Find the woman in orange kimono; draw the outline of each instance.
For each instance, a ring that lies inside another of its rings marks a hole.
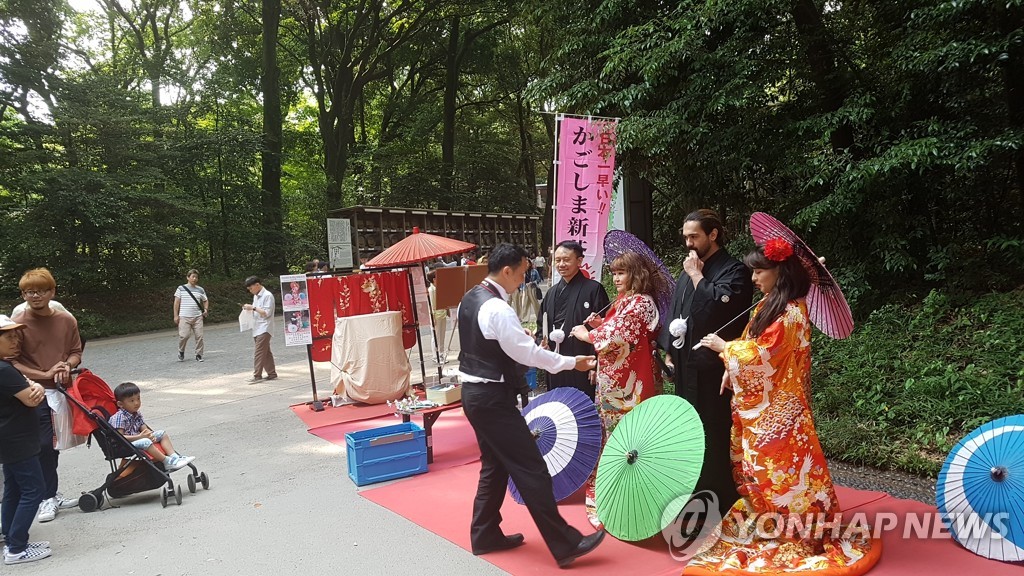
[[[851,576],[866,573],[879,559],[881,541],[871,539],[865,525],[832,527],[841,514],[829,470],[816,433],[810,406],[811,330],[805,298],[810,285],[808,275],[788,240],[774,238],[745,257],[745,264],[753,270],[752,282],[765,296],[758,304],[741,338],[727,343],[714,334],[703,337],[701,344],[719,353],[727,367],[721,388],[732,388],[732,460],[740,497],[715,532],[690,561],[683,575],[804,573]]]
[[[653,356],[659,324],[659,314],[655,295],[663,292],[661,284],[667,281],[654,263],[635,252],[627,251],[614,260],[610,266],[618,296],[604,320],[593,312],[584,323],[595,328],[588,331],[585,325],[575,326],[570,335],[582,341],[594,344],[598,359],[597,381],[595,399],[603,427],[602,447],[621,418],[638,404],[662,391],[662,384]],[[597,529],[601,528],[595,505],[595,469],[585,487],[585,502],[588,518]]]

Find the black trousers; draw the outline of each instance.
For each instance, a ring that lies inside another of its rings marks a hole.
[[[566,523],[559,513],[553,495],[552,482],[545,463],[522,415],[515,407],[515,388],[504,382],[466,383],[462,385],[463,409],[476,434],[481,452],[481,469],[471,525],[471,541],[473,548],[487,548],[502,540],[505,536],[500,526],[501,518],[500,509],[505,498],[509,476],[513,479],[533,519],[553,556],[557,559],[564,558],[573,552],[583,537],[581,533]]]
[[[725,394],[720,394],[721,381],[724,371],[724,367],[706,370],[692,369],[684,369],[682,376],[683,387],[679,387],[677,378],[677,393],[692,404],[700,416],[704,429],[706,442],[703,466],[694,493],[709,489],[716,494],[720,511],[723,515],[732,507],[739,498],[731,461],[730,445],[732,425],[731,392],[727,390]]]

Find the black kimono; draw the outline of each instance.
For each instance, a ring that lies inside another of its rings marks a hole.
[[[610,301],[603,285],[596,281],[586,278],[579,271],[567,284],[563,279],[551,287],[542,301],[537,319],[538,332],[543,331],[543,319],[546,312],[549,332],[559,328],[565,331],[566,335],[559,348],[559,353],[565,356],[594,355],[595,351],[593,345],[568,336],[573,327],[581,324],[591,313],[598,312],[603,317]],[[548,374],[548,390],[560,387],[575,387],[593,399],[596,387],[590,381],[589,374],[584,372],[568,370],[555,374]],[[555,345],[545,333],[541,337],[548,337],[548,349],[555,350]]]
[[[717,334],[727,341],[739,338],[748,320],[746,315],[721,328],[751,305],[753,293],[750,269],[720,249],[705,261],[702,272],[704,277],[696,287],[685,272],[679,277],[669,317],[663,321],[659,344],[668,351],[675,367],[675,393],[692,404],[700,416],[705,430],[706,444],[703,468],[694,493],[708,489],[716,493],[720,510],[724,514],[738,498],[730,460],[731,408],[731,392],[719,394],[725,365],[716,353],[708,348],[691,349],[704,336],[722,328]],[[687,330],[682,348],[676,348],[671,344],[676,338],[669,333],[669,325],[676,318],[687,319]]]

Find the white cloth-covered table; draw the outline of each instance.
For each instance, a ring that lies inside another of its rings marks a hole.
[[[335,394],[345,396],[353,400],[370,404],[378,404],[403,397],[409,391],[411,369],[402,341],[402,312],[390,311],[357,316],[337,318],[332,347],[331,383]]]

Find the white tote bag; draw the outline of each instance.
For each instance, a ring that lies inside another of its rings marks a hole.
[[[52,389],[45,390],[46,401],[51,410],[51,415],[54,432],[54,449],[59,450],[65,450],[86,443],[87,437],[73,434],[73,407],[61,393]]]
[[[240,332],[251,331],[254,326],[254,319],[252,311],[248,311],[243,309],[240,313],[238,318],[240,330]]]

